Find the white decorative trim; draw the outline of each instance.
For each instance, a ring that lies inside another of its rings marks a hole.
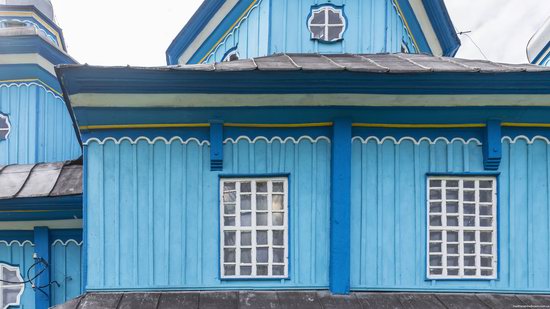
[[[224,39],[224,40],[217,45],[212,51],[212,52],[205,57],[205,63],[208,63],[211,59],[217,53],[220,48],[226,44],[230,37],[234,36],[236,31],[239,30],[242,25],[242,23],[248,19],[252,12],[256,10],[263,1],[264,0],[260,0],[250,9],[246,16],[243,17],[239,22]],[[216,59],[213,60],[216,61]]]
[[[273,143],[274,141],[278,141],[281,143],[286,143],[290,141],[295,144],[299,143],[303,140],[307,140],[312,143],[316,143],[322,140],[324,140],[330,143],[331,139],[325,136],[321,136],[316,138],[315,139],[309,136],[302,136],[297,139],[293,137],[286,137],[284,140],[280,137],[276,136],[269,139],[260,135],[252,140],[247,136],[240,136],[235,139],[231,138],[227,138],[223,143],[228,143],[237,144],[239,141],[244,140],[248,141],[250,143],[255,143],[260,140],[264,141],[268,143]]]
[[[58,41],[57,37],[51,35],[34,22],[29,20],[23,20],[12,18],[8,19],[1,19],[0,22],[9,21],[7,22],[14,21],[32,25],[35,29],[41,32],[57,46],[58,46]]]
[[[65,241],[64,241],[60,239],[56,239],[51,245],[52,247],[58,244],[63,245],[61,246],[66,246],[70,243],[74,243],[75,245],[80,246],[83,244],[83,241],[81,241],[79,242],[73,239],[69,239]]]
[[[43,89],[44,90],[48,93],[54,96],[56,99],[63,100],[63,98],[44,86],[38,83],[34,82],[30,82],[14,83],[16,82],[10,83],[2,83],[2,81],[0,81],[0,88],[4,87],[8,88],[15,87],[13,86],[20,88],[18,87],[24,86],[28,87],[32,86],[36,86]]]
[[[32,246],[34,246],[34,245],[31,241],[27,240],[21,242],[17,240],[12,240],[12,241],[8,243],[7,241],[1,240],[0,239],[0,244],[3,244],[7,246],[11,246],[15,244],[16,244],[21,247],[26,245],[29,244]]]
[[[378,144],[382,144],[387,141],[391,141],[395,144],[399,144],[404,141],[410,141],[417,145],[423,142],[427,142],[431,144],[435,144],[438,142],[442,141],[448,144],[451,144],[455,142],[460,142],[464,144],[474,143],[478,145],[483,145],[479,140],[475,138],[471,138],[467,140],[459,137],[456,137],[450,140],[444,137],[439,137],[433,140],[427,137],[423,137],[419,139],[417,139],[408,136],[400,138],[399,140],[391,136],[386,136],[381,139],[377,138],[379,137],[371,136],[365,139],[365,138],[358,136],[352,137],[352,142],[357,140],[365,144],[370,141],[374,141],[378,143]]]
[[[0,296],[0,305],[4,304],[2,309],[6,309],[12,306],[19,306],[21,303],[21,298],[25,290],[25,283],[8,283],[2,282],[4,283],[0,283],[0,293],[2,293]],[[16,297],[16,301],[12,303],[8,303],[3,299],[4,295],[3,294],[2,287],[6,286],[11,288],[16,287],[20,287],[19,292]],[[18,267],[10,265],[4,263],[0,263],[0,279],[4,279],[3,276],[3,268],[6,268],[16,273],[17,278],[19,282],[23,282],[23,278],[21,275],[21,269]]]
[[[116,138],[112,137],[108,137],[102,140],[95,138],[91,138],[87,140],[82,144],[87,145],[93,142],[97,143],[101,145],[105,144],[106,142],[111,141],[118,145],[125,141],[127,141],[132,144],[136,144],[140,141],[145,141],[150,144],[154,144],[157,142],[161,141],[166,144],[170,144],[174,142],[178,141],[182,144],[187,144],[193,142],[197,143],[201,146],[210,144],[208,140],[201,141],[196,138],[190,138],[184,141],[181,137],[173,137],[169,140],[163,137],[156,137],[152,140],[145,136],[141,136],[133,140],[129,137],[123,137],[117,140]]]
[[[508,141],[510,144],[516,143],[519,140],[524,140],[528,143],[526,144],[532,144],[537,140],[541,140],[547,143],[548,144],[550,144],[550,140],[547,138],[543,136],[538,135],[533,137],[531,139],[524,135],[520,135],[513,138],[509,136],[505,136],[502,138],[502,142]]]
[[[6,135],[5,136],[4,140],[6,140],[8,139],[11,132],[11,124],[9,118],[7,114],[4,114],[0,112],[0,119],[4,119],[7,127],[5,128],[0,128],[0,131],[7,131]]]

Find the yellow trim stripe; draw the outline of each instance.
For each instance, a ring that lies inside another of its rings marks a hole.
[[[487,124],[481,123],[451,124],[393,124],[371,123],[353,123],[351,126],[361,128],[384,128],[407,129],[445,129],[468,128],[485,128]],[[184,124],[138,124],[116,125],[100,125],[80,126],[80,130],[98,130],[121,129],[144,129],[167,128],[205,128],[210,127],[210,123],[186,123]],[[266,124],[244,123],[223,123],[224,127],[257,128],[302,128],[325,127],[329,127],[333,126],[333,122],[320,122],[318,123],[305,123],[283,124]],[[500,125],[504,127],[533,127],[550,128],[550,123],[520,123],[504,122]]]
[[[353,123],[352,126],[355,127],[378,128],[398,128],[402,129],[407,128],[413,129],[424,128],[432,129],[445,128],[482,128],[486,127],[486,124],[386,124],[364,123]]]
[[[50,26],[49,27],[48,23],[38,16],[36,13],[32,12],[24,12],[4,11],[0,11],[0,15],[12,17],[12,16],[19,17],[32,17],[42,24],[44,27],[54,34],[57,40],[58,45],[61,47],[63,46],[61,40],[59,32],[58,32]]]
[[[259,0],[254,0],[250,5],[243,13],[231,26],[214,45],[199,62],[199,64],[203,63],[208,56],[212,53],[212,51],[216,49],[219,44],[223,41],[234,28],[237,24],[241,22],[241,21],[248,13],[254,6],[258,1]]]
[[[501,126],[506,127],[535,127],[550,128],[550,123],[518,123],[505,122],[501,123]]]
[[[333,125],[333,123],[331,122],[323,122],[319,123],[309,123],[287,124],[249,124],[229,123],[225,123],[224,126],[227,127],[232,127],[255,128],[298,128],[321,127],[329,127]]]
[[[0,80],[0,84],[5,83],[22,83],[37,82],[41,84],[41,85],[45,87],[49,90],[61,97],[63,97],[63,95],[59,92],[41,80],[39,79],[20,79],[16,80]]]
[[[420,52],[420,49],[418,44],[409,26],[404,14],[403,13],[401,8],[396,0],[391,1],[393,2],[398,11],[398,13],[401,17],[406,28],[408,33],[412,39],[417,52]]]

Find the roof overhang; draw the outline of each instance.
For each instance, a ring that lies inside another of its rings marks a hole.
[[[544,24],[533,36],[528,43],[527,48],[527,55],[529,62],[535,64],[539,64],[549,57],[550,53],[550,17]]]
[[[171,43],[166,52],[167,63],[171,65],[180,64],[187,64],[205,44],[214,43],[228,30],[220,26],[223,24],[232,25],[249,6],[252,0],[205,0],[189,21]],[[421,52],[428,53],[438,56],[454,56],[461,45],[447,10],[442,0],[392,0],[398,7],[412,33],[417,39]]]

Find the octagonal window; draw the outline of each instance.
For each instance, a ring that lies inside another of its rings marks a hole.
[[[6,140],[10,132],[11,127],[8,116],[4,114],[0,113],[0,140]]]
[[[20,268],[6,264],[0,263],[0,309],[6,309],[11,306],[19,306],[21,302],[21,297],[24,291],[23,279],[20,273]]]

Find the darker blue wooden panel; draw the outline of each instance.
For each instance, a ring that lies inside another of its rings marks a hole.
[[[50,256],[50,242],[49,229],[46,227],[34,227],[34,241],[36,257],[35,261],[43,261],[43,263],[39,263],[35,268],[35,274],[40,274],[36,279],[35,302],[36,309],[48,309],[50,306],[50,297],[51,293],[50,280],[50,269],[49,265],[51,261]]]

